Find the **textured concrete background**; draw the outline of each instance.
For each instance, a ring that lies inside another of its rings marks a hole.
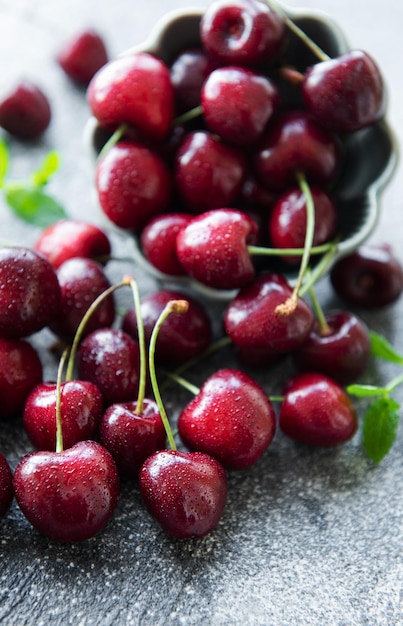
[[[336,450],[310,450],[277,436],[262,460],[252,470],[229,474],[229,503],[218,529],[202,541],[178,542],[166,537],[143,510],[136,486],[124,485],[116,516],[101,535],[83,544],[62,546],[47,540],[31,529],[15,505],[0,526],[0,623],[8,626],[41,625],[174,625],[331,626],[396,626],[403,623],[403,575],[402,432],[389,456],[377,467],[367,460],[362,451],[359,433],[350,444]],[[33,78],[49,95],[53,109],[53,122],[44,139],[28,149],[17,142],[12,142],[12,177],[27,175],[51,147],[61,151],[62,167],[49,187],[72,215],[99,220],[92,201],[92,167],[82,144],[82,133],[88,114],[84,93],[71,85],[54,62],[54,54],[63,39],[86,25],[94,26],[104,35],[111,57],[144,39],[156,19],[169,10],[186,4],[181,0],[0,0],[0,90],[18,74]],[[353,0],[314,0],[305,6],[332,14],[354,46],[367,49],[379,61],[389,87],[389,119],[400,143],[403,139],[402,8],[395,0]],[[401,166],[383,196],[380,224],[372,240],[391,243],[402,259],[402,181]],[[372,328],[387,335],[397,349],[403,352],[403,301],[378,313],[360,312]],[[0,424],[0,447],[13,467],[30,447],[18,424]],[[13,219],[6,205],[0,203],[0,238],[30,244],[39,233]],[[228,352],[213,358],[191,374],[196,385],[220,365],[235,365]],[[291,370],[288,363],[270,373],[260,372],[256,377],[270,393]],[[33,338],[46,362],[46,375],[53,375],[56,366],[47,351],[51,338],[46,331]],[[370,370],[370,381],[387,383],[396,373],[396,368],[374,362]],[[189,398],[189,393],[175,389],[167,394],[167,406],[174,416]],[[325,307],[340,305],[324,280],[318,291]],[[153,280],[132,268],[144,294],[157,287]],[[115,263],[107,268],[112,280],[127,269]],[[211,305],[211,313],[219,315],[221,305]],[[397,390],[396,399],[403,403],[403,390]],[[304,6],[295,0],[289,6]]]

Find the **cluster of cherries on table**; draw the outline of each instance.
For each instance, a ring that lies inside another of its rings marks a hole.
[[[320,61],[301,75],[293,70],[286,72],[303,96],[304,108],[283,112],[279,85],[260,69],[267,64],[272,75],[287,44],[287,28],[282,16],[258,0],[214,0],[200,20],[201,47],[181,52],[170,67],[149,53],[127,54],[82,77],[74,75],[74,59],[84,59],[82,41],[65,54],[64,67],[79,82],[89,82],[88,102],[107,138],[117,131],[124,136],[101,152],[96,168],[96,184],[102,210],[113,223],[140,236],[145,256],[162,271],[173,276],[187,273],[210,288],[239,290],[225,310],[224,330],[242,365],[268,367],[290,354],[299,372],[282,389],[278,421],[283,433],[307,445],[336,445],[349,440],[357,430],[357,414],[343,386],[361,376],[371,355],[368,328],[358,316],[348,311],[329,312],[320,325],[307,303],[294,292],[283,275],[269,271],[257,273],[247,247],[259,243],[262,214],[270,214],[270,240],[279,248],[305,248],[307,200],[297,181],[301,174],[309,181],[315,208],[314,246],[328,241],[336,233],[336,207],[323,185],[331,184],[340,168],[340,134],[353,132],[376,121],[382,113],[383,93],[380,72],[368,54],[354,51],[338,59]],[[112,290],[134,284],[130,277],[111,287],[101,261],[110,258],[111,246],[106,232],[93,224],[65,219],[45,229],[33,249],[18,247],[0,248],[0,320],[1,418],[23,415],[25,431],[37,451],[24,456],[12,473],[4,455],[0,454],[0,513],[5,515],[14,496],[27,519],[42,533],[61,542],[88,539],[103,528],[117,507],[120,479],[137,480],[146,507],[167,533],[179,538],[204,536],[216,526],[224,511],[227,494],[226,470],[245,470],[260,459],[275,436],[277,419],[272,400],[258,383],[241,369],[223,368],[209,377],[200,389],[188,384],[195,396],[179,415],[177,428],[185,450],[178,450],[159,394],[152,363],[171,368],[193,362],[212,345],[212,324],[206,309],[199,300],[178,290],[158,289],[127,312],[116,329],[116,306]],[[389,248],[365,247],[333,265],[330,278],[337,292],[351,304],[372,307],[394,302],[403,289],[403,270]],[[57,382],[42,382],[42,364],[28,337],[47,327],[71,350],[66,376],[61,366]],[[146,345],[155,344],[147,375],[141,334]],[[349,108],[342,104],[337,85],[348,86]],[[189,122],[187,112],[198,107],[197,117]],[[365,89],[364,108],[354,106]],[[0,102],[0,122],[6,128],[4,110]],[[291,299],[294,305],[284,312],[281,307]],[[174,200],[182,210],[170,212]],[[254,162],[253,180],[247,166]],[[84,313],[91,313],[82,327]]]

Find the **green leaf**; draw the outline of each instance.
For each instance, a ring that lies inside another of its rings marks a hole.
[[[58,170],[60,163],[60,158],[58,152],[54,151],[50,151],[45,157],[41,165],[31,176],[31,182],[36,186],[42,187],[46,185],[53,174]]]
[[[0,189],[3,185],[8,170],[9,160],[9,153],[7,144],[0,138]]]
[[[47,194],[40,188],[28,188],[24,186],[16,184],[9,184],[5,189],[5,196],[8,203],[17,217],[29,223],[39,227],[44,228],[61,219],[67,217],[65,210],[56,200]]]
[[[385,387],[381,387],[373,385],[361,384],[352,384],[347,386],[346,390],[348,394],[358,397],[368,397],[388,395],[389,389]]]
[[[363,442],[364,448],[367,454],[375,463],[379,463],[387,454],[390,450],[395,440],[396,436],[399,419],[398,411],[400,406],[394,399],[387,397],[381,397],[374,401],[368,408],[364,417],[363,430]]]
[[[383,359],[387,361],[401,365],[403,365],[403,356],[396,352],[392,345],[389,342],[383,335],[379,334],[374,331],[370,331],[371,351],[372,355]]]

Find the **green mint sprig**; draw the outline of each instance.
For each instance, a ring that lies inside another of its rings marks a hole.
[[[0,138],[0,188],[3,192],[6,203],[18,218],[30,224],[44,228],[57,221],[67,217],[67,213],[60,203],[45,191],[46,185],[59,168],[60,160],[57,151],[50,151],[45,157],[39,167],[25,180],[8,180],[7,176],[10,160],[10,154],[6,143]]]
[[[370,459],[378,463],[387,455],[395,442],[399,421],[400,404],[390,396],[399,385],[403,383],[403,373],[384,386],[354,384],[347,386],[347,393],[359,398],[375,398],[368,406],[364,415],[363,428],[363,446]],[[392,363],[403,366],[403,356],[397,352],[385,337],[373,331],[370,331],[371,351],[372,355]]]

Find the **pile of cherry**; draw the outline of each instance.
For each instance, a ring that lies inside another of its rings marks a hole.
[[[333,251],[338,215],[329,191],[342,167],[341,137],[375,122],[383,113],[383,83],[378,69],[368,54],[354,50],[337,59],[323,59],[302,74],[280,64],[287,42],[287,25],[282,15],[258,0],[213,0],[200,20],[201,48],[183,51],[170,67],[146,52],[127,55],[72,77],[88,85],[88,103],[108,139],[101,151],[95,173],[100,205],[111,222],[140,236],[144,254],[160,271],[174,276],[186,273],[211,288],[239,290],[225,307],[222,344],[232,345],[241,368],[221,368],[197,388],[181,376],[188,366],[214,349],[211,321],[204,305],[191,295],[162,288],[141,299],[135,280],[130,275],[111,286],[104,267],[112,252],[107,232],[92,224],[65,219],[45,228],[34,248],[10,247],[0,248],[0,418],[9,420],[20,416],[35,451],[23,457],[13,472],[0,452],[0,516],[7,513],[14,496],[24,515],[38,531],[58,541],[80,541],[100,532],[112,515],[118,502],[121,480],[136,480],[147,510],[173,538],[203,537],[217,525],[225,509],[228,471],[248,469],[262,457],[279,428],[284,435],[310,446],[333,446],[349,441],[359,428],[356,410],[344,387],[359,379],[371,358],[370,332],[358,315],[346,310],[323,313],[308,279],[312,307],[301,296],[310,253]],[[374,307],[392,303],[403,291],[403,269],[388,247],[364,247],[333,265],[330,276],[336,292],[353,306]],[[195,395],[178,417],[177,430],[183,449],[178,450],[160,392],[156,368]],[[41,361],[29,338],[46,327],[52,331],[64,347],[56,381],[44,383]],[[288,356],[298,371],[277,396],[271,397],[244,369],[252,367],[269,368]],[[304,269],[294,289],[282,273],[257,270],[250,253],[262,251],[262,241],[279,250],[284,261]],[[12,133],[17,95],[0,106],[0,124]],[[131,288],[134,306],[118,318],[114,291]],[[286,79],[298,93],[300,107],[290,110],[283,105],[281,83]],[[85,57],[82,44],[62,60],[71,73],[75,56]],[[30,120],[26,137],[41,133],[47,125]]]

